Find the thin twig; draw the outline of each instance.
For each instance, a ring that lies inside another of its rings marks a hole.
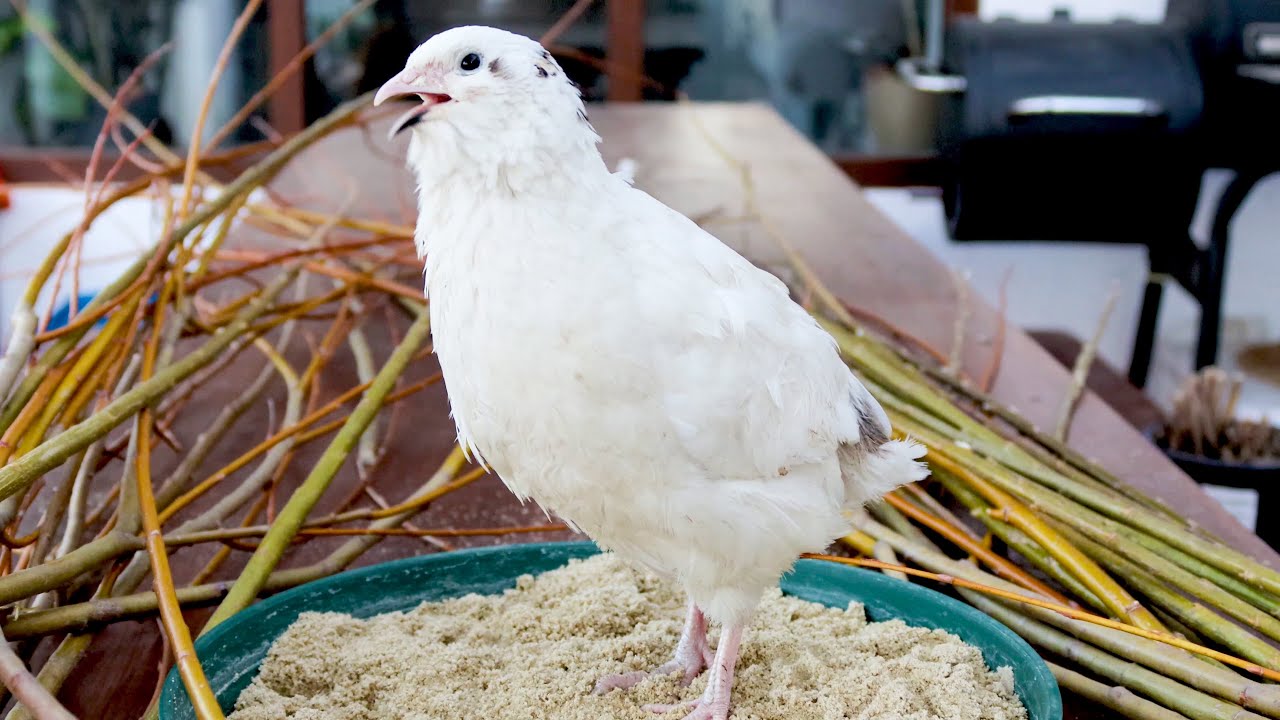
[[[358,380],[362,383],[371,383],[376,373],[373,355],[366,337],[359,324],[355,324],[349,330],[347,338],[351,354],[354,361]],[[364,481],[379,459],[377,435],[378,431],[377,417],[375,416],[364,433],[360,436],[356,460],[356,468],[360,480]],[[352,311],[358,315],[363,314],[363,305],[357,300],[352,299]]]
[[[161,621],[183,683],[199,720],[221,720],[224,716],[195,652],[191,636],[176,595],[155,501],[150,469],[153,410],[145,406],[137,416],[134,434],[138,447],[136,466],[136,495],[152,572],[153,584],[159,603]],[[166,285],[156,306],[153,332],[145,350],[141,378],[144,383],[152,377],[158,353],[165,305],[173,286],[172,281]]]
[[[1093,335],[1084,346],[1076,359],[1067,392],[1060,404],[1055,425],[1054,437],[1060,441],[1065,441],[1076,406],[1085,386],[1089,372],[1109,319],[1119,296],[1118,292],[1113,290],[1107,299]]]
[[[359,0],[296,54],[215,133],[208,143],[208,148],[216,148],[247,120],[253,112],[265,102],[286,82],[305,66],[306,61],[327,44],[345,27],[371,6],[377,0]]]
[[[0,497],[9,497],[27,488],[35,479],[102,437],[108,432],[173,388],[180,380],[213,361],[266,310],[272,299],[291,281],[299,267],[281,273],[275,282],[238,315],[234,322],[199,348],[149,379],[139,383],[101,410],[75,426],[48,440],[0,470]]]
[[[539,43],[545,47],[551,45],[583,15],[591,6],[594,0],[579,0],[559,17],[556,21],[539,39]]]
[[[344,425],[301,486],[295,491],[228,594],[206,625],[204,633],[248,605],[257,595],[309,513],[326,489],[374,415],[378,412],[396,380],[418,348],[426,341],[430,326],[430,313],[424,309],[383,367]]]
[[[27,709],[36,720],[76,720],[31,674],[22,661],[13,651],[1,632],[0,635],[0,680]]]
[[[221,78],[241,37],[261,4],[263,0],[248,0],[232,27],[217,58],[200,105],[191,138],[184,171],[182,189],[177,214],[180,219],[187,216],[195,181],[206,119]]]
[[[992,343],[990,360],[979,381],[979,386],[983,393],[990,393],[999,372],[1003,357],[1008,321],[1007,305],[1008,299],[1008,288],[1012,275],[1012,267],[1005,270],[1000,284],[997,311],[997,325],[994,338]]]
[[[876,541],[872,549],[872,554],[875,559],[890,565],[897,566],[901,564],[896,554],[890,545],[881,541]],[[886,568],[881,570],[885,574],[905,582],[909,581],[907,575],[897,570]]]
[[[953,269],[949,273],[951,277],[956,294],[956,307],[951,348],[947,363],[944,370],[953,375],[957,375],[962,367],[964,343],[969,319],[971,312],[967,274]]]

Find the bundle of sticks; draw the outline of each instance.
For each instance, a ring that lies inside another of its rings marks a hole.
[[[1242,385],[1241,379],[1215,367],[1209,367],[1189,377],[1175,395],[1171,415],[1160,439],[1163,445],[1171,449],[1212,459],[1241,464],[1260,463],[1280,459],[1280,431],[1266,419],[1252,420],[1237,418],[1236,411]]]

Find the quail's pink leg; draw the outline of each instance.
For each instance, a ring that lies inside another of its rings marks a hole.
[[[728,720],[735,665],[738,658],[744,624],[735,623],[725,626],[714,659],[711,665],[706,689],[700,699],[691,703],[685,703],[670,705],[646,705],[645,709],[658,713],[665,713],[679,709],[692,708],[683,720]]]
[[[651,671],[638,671],[608,676],[600,679],[593,690],[597,694],[603,694],[615,689],[628,689],[651,675],[665,675],[678,671],[682,672],[682,685],[688,685],[709,665],[713,657],[707,638],[707,623],[703,614],[692,601],[690,601],[685,625],[672,660]]]

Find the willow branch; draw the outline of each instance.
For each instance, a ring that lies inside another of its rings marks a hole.
[[[1166,706],[1197,720],[1217,720],[1222,717],[1236,720],[1263,720],[1263,716],[1244,710],[1239,706],[1191,689],[1159,674],[1074,640],[1069,636],[1033,619],[1023,616],[1002,604],[971,591],[961,590],[965,599],[979,609],[1006,625],[1033,644],[1068,658],[1102,676],[1138,690]]]
[[[1111,686],[1093,680],[1081,674],[1053,663],[1046,663],[1061,687],[1093,703],[1110,709],[1132,720],[1185,720],[1185,716],[1136,695],[1121,685]]]
[[[277,294],[291,281],[300,268],[296,267],[285,271],[226,327],[220,330],[202,346],[180,360],[158,372],[151,378],[140,383],[82,422],[45,442],[0,470],[0,498],[13,495],[27,488],[36,478],[52,469],[110,431],[169,391],[185,377],[213,361],[266,310]]]
[[[1060,441],[1065,441],[1076,406],[1086,384],[1087,377],[1111,314],[1118,299],[1118,292],[1113,291],[1107,299],[1093,335],[1084,346],[1075,361],[1068,389],[1058,410],[1055,426],[1054,437]]]
[[[344,425],[301,486],[294,492],[229,593],[204,628],[206,632],[252,602],[311,511],[329,485],[358,440],[382,405],[384,400],[416,351],[427,340],[430,324],[430,313],[424,309],[394,351]]]
[[[239,40],[263,0],[248,0],[225,39],[216,61],[199,108],[191,139],[185,165],[181,195],[178,207],[178,217],[185,218],[187,214],[195,181],[204,127],[212,101],[224,71]]]
[[[1202,662],[1203,655],[1197,656],[1187,651],[1195,643],[1186,643],[1177,638],[1159,636],[1128,626],[1110,626],[1074,619],[1063,612],[1021,604],[1019,611],[1067,632],[1082,640],[1134,661],[1176,680],[1216,696],[1274,716],[1280,711],[1280,687],[1243,678],[1229,670]],[[1029,595],[1027,591],[970,565],[947,557],[930,545],[914,542],[878,524],[869,522],[862,526],[871,542],[881,540],[891,545],[898,553],[933,571],[1004,589],[1016,595]],[[1237,666],[1249,664],[1232,658]],[[1132,688],[1125,678],[1117,678]]]
[[[4,355],[0,360],[0,405],[4,404],[15,384],[19,374],[35,346],[35,334],[37,319],[32,306],[21,300],[11,315],[12,329],[8,346]]]
[[[4,636],[0,633],[0,679],[22,705],[38,720],[77,720],[74,716],[61,705],[30,673],[23,662],[13,651]]]

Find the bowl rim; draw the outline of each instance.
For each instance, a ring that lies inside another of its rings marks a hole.
[[[1180,450],[1163,446],[1158,441],[1159,434],[1166,427],[1161,423],[1154,423],[1144,428],[1143,434],[1149,442],[1165,455],[1176,462],[1183,462],[1201,467],[1234,471],[1251,472],[1275,472],[1280,471],[1280,459],[1257,464],[1235,463],[1193,454]],[[1246,485],[1242,487],[1252,487],[1252,485]]]
[[[565,564],[576,558],[590,557],[605,551],[591,541],[559,541],[549,542],[504,544],[469,548],[400,558],[344,571],[290,588],[260,600],[235,614],[194,641],[197,655],[237,630],[237,626],[274,615],[278,608],[285,607],[325,586],[359,584],[367,578],[390,574],[420,565],[433,565],[493,554],[556,552],[584,554],[565,556]],[[934,602],[944,614],[953,614],[963,621],[1002,638],[1013,653],[1022,655],[1035,666],[1031,671],[1033,683],[1045,684],[1054,690],[1043,709],[1046,717],[1030,716],[1035,720],[1062,720],[1063,714],[1061,695],[1055,678],[1044,660],[1025,639],[1000,622],[970,605],[919,584],[904,582],[870,570],[814,559],[797,559],[794,569],[782,577],[783,594],[796,569],[803,567],[823,573],[855,576],[870,584]],[[174,720],[170,709],[179,696],[186,701],[186,691],[175,665],[167,673],[159,701],[159,720]],[[1019,698],[1026,707],[1029,701],[1019,692]],[[986,663],[986,648],[979,647]],[[554,568],[531,572],[536,575]],[[954,635],[954,629],[942,628]],[[967,644],[978,645],[962,638]],[[255,676],[260,664],[254,667]]]

